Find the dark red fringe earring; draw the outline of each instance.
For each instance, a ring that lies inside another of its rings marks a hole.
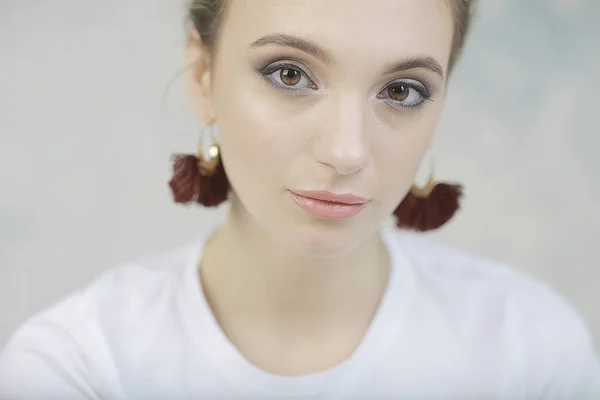
[[[410,191],[393,213],[397,219],[397,226],[400,228],[409,229],[422,232],[438,229],[452,218],[460,207],[459,201],[463,193],[463,187],[458,184],[436,183],[432,172],[427,183],[422,189],[413,185]]]
[[[219,149],[217,145],[213,144],[210,149],[209,153],[211,158],[207,161],[203,155],[202,149],[198,150],[198,155],[180,154],[174,155],[172,159],[173,165],[173,176],[169,183],[173,196],[175,202],[184,204],[196,202],[206,207],[215,207],[227,200],[230,188],[230,185],[226,173],[220,158]]]

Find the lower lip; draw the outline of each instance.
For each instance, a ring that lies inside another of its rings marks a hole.
[[[336,220],[347,219],[355,216],[359,213],[366,207],[366,203],[360,204],[350,204],[330,202],[302,196],[292,192],[289,192],[291,197],[298,206],[310,214],[315,216],[330,219],[338,219]]]

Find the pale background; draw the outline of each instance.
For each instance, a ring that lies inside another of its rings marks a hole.
[[[173,80],[183,65],[183,0],[0,0],[0,348],[18,324],[120,261],[166,249],[209,230],[222,217],[224,209],[214,212],[172,205],[166,183],[170,175],[169,155],[175,151],[192,151],[199,132],[187,105],[182,79]],[[600,23],[600,0],[485,0],[467,53],[456,72],[438,136],[438,168],[444,178],[457,178],[468,187],[463,212],[448,228],[436,235],[439,239],[509,263],[548,282],[584,315],[600,345],[600,209],[600,161],[595,157],[600,146]]]

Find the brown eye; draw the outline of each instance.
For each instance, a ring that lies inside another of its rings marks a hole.
[[[301,72],[297,70],[291,69],[282,69],[280,75],[281,81],[286,85],[290,86],[294,86],[299,83],[302,76]]]
[[[408,98],[410,93],[410,89],[409,87],[405,85],[400,84],[398,85],[394,85],[389,87],[388,89],[388,93],[391,99],[395,101],[404,101]]]
[[[389,105],[396,108],[402,108],[407,109],[419,107],[425,104],[427,100],[432,101],[430,92],[425,84],[419,81],[410,79],[405,82],[395,82],[385,87],[376,97],[385,101]]]
[[[304,69],[290,62],[286,63],[275,62],[258,71],[268,83],[277,88],[292,91],[301,91],[305,94],[305,90],[318,90],[319,88],[310,77],[310,74],[306,73]]]

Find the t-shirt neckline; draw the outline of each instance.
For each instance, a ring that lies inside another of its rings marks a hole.
[[[387,285],[378,309],[362,341],[348,359],[329,370],[294,377],[274,375],[251,364],[227,337],[219,325],[204,295],[198,268],[207,237],[201,239],[191,247],[186,260],[184,281],[185,289],[183,305],[188,332],[198,349],[210,362],[223,378],[239,387],[251,388],[254,392],[265,395],[286,396],[296,396],[322,394],[358,377],[361,373],[377,364],[378,357],[385,357],[385,351],[394,340],[398,340],[404,319],[404,311],[414,292],[414,281],[413,272],[408,260],[400,247],[399,236],[389,228],[382,228],[380,232],[384,244],[390,256],[390,272]]]

